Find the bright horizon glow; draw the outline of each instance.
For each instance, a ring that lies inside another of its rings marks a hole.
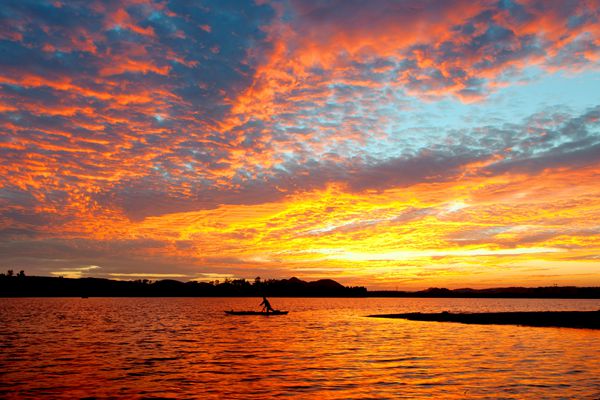
[[[315,2],[290,0],[243,3],[234,8],[222,3],[113,0],[74,4],[57,2],[7,3],[0,6],[0,48],[5,55],[0,62],[0,267],[37,275],[147,279],[299,278],[309,280],[328,278],[373,289],[422,289],[433,286],[464,287],[571,285],[600,286],[600,2],[469,1],[423,2],[417,5],[392,0]]]
[[[496,250],[486,249],[435,251],[400,251],[381,253],[366,253],[348,252],[338,249],[322,249],[318,252],[325,255],[323,259],[355,261],[399,261],[410,260],[415,258],[430,257],[465,256],[484,256],[507,255],[533,254],[562,252],[566,250],[555,248],[520,248],[516,249],[500,249]]]

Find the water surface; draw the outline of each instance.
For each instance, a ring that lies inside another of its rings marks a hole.
[[[29,298],[25,299],[0,299],[0,398],[158,397],[185,398],[278,398],[282,397],[332,399],[366,398],[590,398],[600,398],[600,331],[580,329],[461,324],[366,318],[368,314],[412,312],[469,311],[600,310],[600,300],[476,299],[292,299],[272,298],[274,308],[290,310],[290,315],[273,317],[226,316],[222,311],[232,309],[258,309],[259,298]]]

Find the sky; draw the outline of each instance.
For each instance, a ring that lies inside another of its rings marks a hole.
[[[0,11],[0,270],[24,270],[27,275],[145,279],[211,280],[269,278],[334,279],[346,285],[362,285],[372,289],[405,289],[561,285],[600,286],[600,0],[437,1],[369,0],[196,1],[174,0],[3,0]]]

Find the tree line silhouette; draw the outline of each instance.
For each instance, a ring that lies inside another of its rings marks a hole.
[[[226,279],[222,281],[201,282],[195,281],[183,282],[170,279],[153,281],[146,279],[122,281],[99,278],[74,278],[27,276],[20,273],[16,275],[12,273],[0,274],[0,297],[7,297],[244,297],[249,296],[310,297],[366,297],[367,290],[363,287],[347,287],[329,279],[324,279],[311,282],[307,282],[294,277],[289,279],[272,279],[262,280],[259,276],[252,282],[242,279]]]
[[[530,288],[518,287],[479,289],[464,288],[460,289],[434,288],[418,291],[368,291],[365,287],[359,286],[348,287],[330,279],[324,279],[308,282],[295,277],[288,279],[262,279],[258,277],[251,281],[244,279],[229,279],[206,282],[191,281],[185,282],[170,279],[153,281],[146,279],[123,281],[100,278],[75,278],[28,276],[22,270],[16,274],[11,269],[5,273],[0,273],[0,297],[248,297],[261,296],[284,297],[422,297],[445,298],[581,298],[596,299],[600,298],[600,287],[551,286]]]

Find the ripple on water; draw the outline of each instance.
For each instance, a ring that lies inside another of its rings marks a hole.
[[[285,397],[342,399],[353,398],[595,398],[600,392],[600,369],[597,362],[600,346],[600,332],[588,330],[502,326],[484,326],[363,318],[368,314],[404,312],[539,310],[594,310],[600,308],[600,301],[465,299],[273,299],[274,306],[291,310],[289,316],[274,318],[226,317],[222,310],[256,308],[256,299],[91,299],[83,302],[78,299],[4,299],[0,302],[1,398],[165,397],[180,398],[274,398]]]

